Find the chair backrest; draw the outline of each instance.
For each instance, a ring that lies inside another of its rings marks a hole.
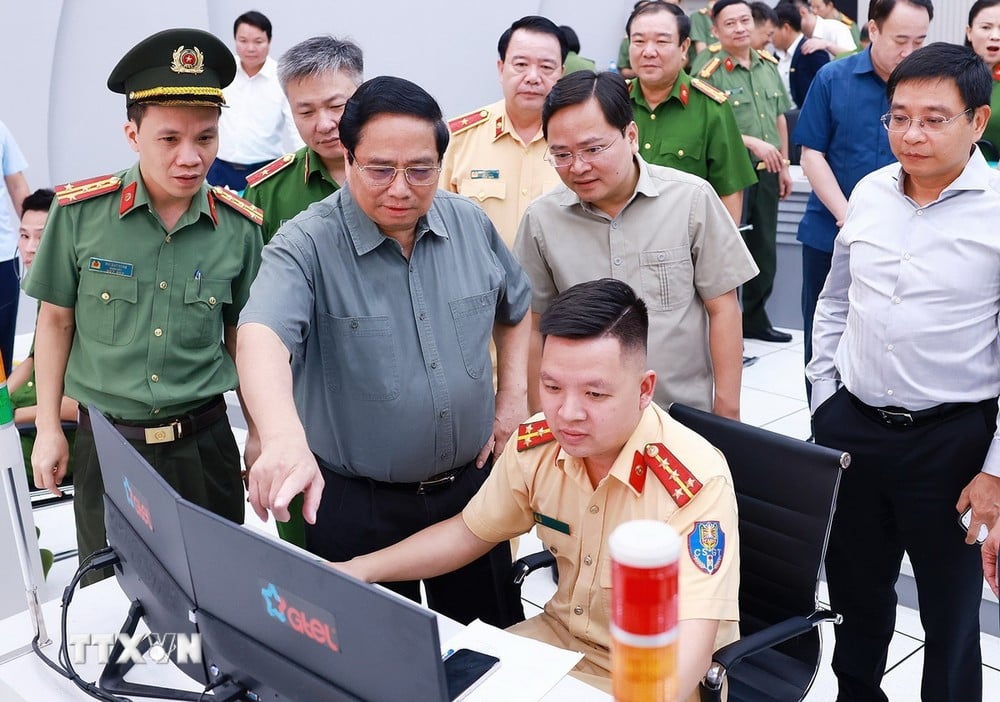
[[[740,601],[741,635],[746,636],[791,617],[810,615],[816,608],[816,593],[820,570],[823,563],[841,472],[850,463],[848,454],[723,418],[676,403],[668,409],[672,417],[701,435],[723,453],[729,465],[737,497],[739,517],[741,569]],[[799,637],[777,647],[782,653],[815,668],[818,664],[819,640],[814,629],[813,636]]]

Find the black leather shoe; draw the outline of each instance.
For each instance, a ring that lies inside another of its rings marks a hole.
[[[752,339],[770,342],[785,343],[792,341],[792,335],[787,333],[776,330],[772,326],[760,331],[752,333],[748,332],[743,333],[744,338]]]

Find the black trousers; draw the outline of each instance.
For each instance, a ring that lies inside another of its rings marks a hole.
[[[141,441],[128,441],[181,496],[221,516],[240,524],[244,522],[245,502],[239,450],[227,417],[221,417],[218,421],[196,434],[167,443],[149,445]],[[105,526],[103,497],[104,486],[92,431],[80,426],[77,430],[74,452],[74,509],[79,558],[81,562],[89,555],[107,545]],[[83,580],[83,585],[89,585],[112,575],[112,569],[106,568],[99,571],[91,571]]]
[[[305,524],[306,549],[330,561],[342,561],[386,547],[404,539],[426,527],[459,514],[490,473],[488,469],[478,470],[473,463],[464,469],[450,486],[422,494],[400,491],[368,479],[346,478],[326,468],[321,468],[326,482],[315,525]],[[511,583],[512,561],[509,542],[501,542],[484,556],[458,570],[424,581],[428,607],[466,625],[477,618],[498,627],[506,627],[524,619],[518,589]],[[420,602],[419,580],[381,584],[416,602]]]
[[[807,366],[812,357],[812,328],[818,299],[830,270],[832,261],[832,252],[828,252],[803,244],[802,249],[802,275],[801,306],[803,321],[804,343],[804,362]],[[811,395],[811,384],[806,380],[807,400]]]
[[[778,206],[778,175],[765,171],[757,171],[758,183],[744,190],[744,221],[752,225],[752,229],[744,235],[745,242],[760,272],[742,286],[743,326],[744,334],[759,333],[769,329],[772,325],[766,311],[766,303],[772,293],[777,266],[776,237]]]
[[[928,702],[982,699],[982,677],[979,623],[982,577],[979,547],[966,545],[955,508],[960,492],[980,470],[996,426],[997,399],[983,401],[954,414],[913,427],[889,427],[861,408],[844,388],[816,410],[814,421],[816,443],[851,452],[852,462],[842,477],[826,560],[826,569],[832,609],[843,615],[843,623],[835,628],[834,671],[837,677],[840,701],[888,700],[880,688],[895,620],[896,583],[904,550],[909,554],[918,590],[919,614],[926,634],[921,699]]]

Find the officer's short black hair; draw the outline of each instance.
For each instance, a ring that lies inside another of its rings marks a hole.
[[[549,34],[555,37],[559,43],[562,62],[565,62],[568,52],[567,41],[560,28],[547,18],[535,15],[529,15],[516,20],[511,26],[502,33],[498,41],[498,53],[501,61],[505,61],[508,47],[514,32],[520,29],[537,33]]]
[[[265,33],[269,42],[272,40],[272,25],[269,19],[259,11],[252,10],[242,14],[234,20],[233,31],[234,37],[241,24],[248,24],[256,28]]]
[[[634,120],[626,83],[618,73],[581,70],[566,75],[558,80],[546,98],[542,111],[542,120],[543,136],[548,139],[548,126],[550,118],[561,109],[587,102],[592,97],[596,99],[608,123],[622,132]]]
[[[868,15],[869,20],[874,21],[876,26],[881,29],[883,23],[898,4],[903,3],[926,9],[928,16],[928,21],[933,20],[933,5],[932,0],[870,0]]]
[[[53,189],[42,188],[36,190],[24,198],[22,202],[22,212],[35,211],[39,211],[48,212],[55,196]]]
[[[747,6],[747,8],[752,10],[751,5],[751,0],[717,0],[711,11],[712,21],[715,22],[719,14],[725,9],[733,5],[741,4]]]
[[[750,3],[751,11],[754,23],[758,27],[769,21],[777,27],[778,25],[778,17],[772,7],[764,2],[759,0]]]
[[[417,84],[402,78],[390,76],[379,76],[361,84],[346,104],[339,126],[340,139],[346,150],[348,163],[354,163],[354,152],[359,144],[362,130],[369,121],[382,114],[410,115],[426,121],[433,126],[438,159],[442,159],[450,138],[450,132],[444,121],[440,107],[434,98]]]
[[[604,278],[575,285],[559,294],[540,318],[540,331],[544,340],[549,336],[571,339],[595,339],[608,336],[618,339],[623,351],[635,351],[646,352],[649,322],[646,304],[627,283],[609,278]]]
[[[631,27],[634,20],[641,16],[661,12],[666,12],[674,15],[677,23],[678,44],[683,43],[690,35],[691,22],[689,18],[678,5],[657,0],[649,0],[636,4],[626,22],[626,36],[631,38]]]
[[[941,42],[937,42],[916,50],[900,62],[890,75],[886,87],[888,99],[891,104],[897,87],[902,83],[916,81],[949,80],[954,82],[958,90],[966,110],[973,110],[981,106],[990,104],[993,80],[990,71],[981,57],[967,47]],[[965,117],[971,121],[974,116],[970,111]]]
[[[774,11],[777,17],[777,26],[780,27],[787,24],[796,32],[801,32],[801,15],[798,9],[794,3],[786,2],[781,2],[775,7]]]
[[[581,50],[581,46],[579,38],[577,34],[573,28],[567,25],[560,25],[559,29],[565,39],[568,52],[574,52],[579,54]]]

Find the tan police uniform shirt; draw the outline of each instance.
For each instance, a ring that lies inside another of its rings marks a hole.
[[[714,377],[710,353],[708,316],[703,302],[734,290],[759,272],[724,206],[707,181],[674,169],[648,164],[637,156],[640,174],[633,197],[614,220],[585,202],[564,186],[538,199],[525,211],[513,252],[532,282],[532,311],[541,315],[559,293],[578,283],[609,277],[628,283],[645,301],[650,315],[649,362],[658,377],[655,399],[662,407],[676,401],[711,412],[714,399]]]
[[[539,537],[556,557],[559,574],[558,590],[539,617],[547,618],[547,627],[567,630],[592,667],[609,671],[611,570],[607,539],[616,526],[633,519],[663,520],[677,531],[682,543],[679,559],[679,619],[711,619],[720,620],[715,649],[738,639],[739,544],[736,500],[727,463],[721,453],[699,435],[672,419],[666,412],[652,403],[643,413],[636,428],[618,456],[608,476],[593,489],[582,460],[569,455],[554,441],[517,451],[519,436],[513,436],[484,484],[462,513],[466,525],[481,539],[496,543],[527,532],[537,523]],[[682,508],[671,494],[650,471],[638,491],[630,482],[636,453],[644,454],[649,443],[663,443],[703,486],[687,500],[681,497]],[[699,524],[718,523],[719,543],[711,573],[698,562]],[[529,425],[545,418],[540,414],[532,418]],[[532,433],[525,424],[517,434]]]
[[[508,247],[512,247],[521,215],[531,201],[561,183],[558,173],[545,159],[547,145],[540,130],[527,145],[514,130],[506,113],[504,99],[451,122],[452,138],[444,157],[440,183],[441,188],[471,198],[484,209]],[[461,124],[466,118],[471,126]]]

